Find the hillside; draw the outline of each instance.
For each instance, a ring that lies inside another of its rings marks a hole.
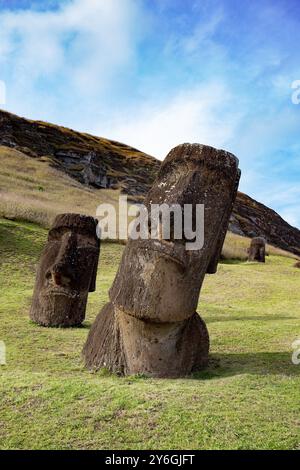
[[[159,169],[160,162],[154,158],[127,145],[75,131],[43,122],[28,120],[0,110],[0,147],[1,169],[0,213],[3,217],[10,213],[12,218],[20,216],[26,220],[37,221],[49,225],[51,218],[57,213],[71,210],[77,212],[82,211],[94,215],[97,205],[103,202],[116,202],[121,191],[138,201],[149,189]],[[229,230],[236,234],[249,237],[263,235],[270,244],[300,256],[300,231],[287,223],[274,211],[244,194],[239,192],[230,222]]]
[[[211,360],[208,369],[191,377],[173,380],[149,379],[142,376],[120,377],[108,374],[105,370],[95,374],[84,369],[81,359],[81,351],[91,324],[108,298],[108,291],[114,278],[123,250],[122,245],[106,243],[102,246],[96,291],[89,296],[86,320],[82,328],[42,328],[31,323],[28,318],[37,261],[47,236],[47,230],[33,224],[0,220],[0,308],[1,340],[5,341],[7,352],[7,366],[1,366],[0,421],[0,449],[300,449],[299,406],[300,368],[292,363],[292,344],[297,337],[300,317],[299,306],[300,276],[291,259],[269,255],[265,265],[246,263],[221,264],[216,275],[206,277],[200,298],[198,310],[206,321],[211,339]]]
[[[38,121],[31,121],[0,110],[0,145],[10,147],[36,159],[48,162],[53,167],[62,170],[79,182],[96,188],[119,189],[123,190],[128,194],[138,195],[146,193],[150,187],[158,170],[160,162],[148,155],[124,144],[78,132],[51,124]]]
[[[235,203],[229,226],[229,230],[234,233],[251,238],[255,236],[264,236],[268,243],[300,256],[300,230],[294,227],[289,224],[273,210],[258,202],[243,193],[239,192]]]

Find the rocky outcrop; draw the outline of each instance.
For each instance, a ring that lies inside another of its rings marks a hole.
[[[280,217],[275,211],[256,201],[243,193],[239,192],[235,202],[229,225],[229,230],[234,233],[252,238],[261,236],[270,244],[300,256],[300,232],[297,228],[293,227]]]
[[[28,120],[0,110],[0,144],[18,150],[31,157],[49,161],[51,165],[64,171],[81,183],[101,189],[105,188],[120,189],[130,195],[143,195],[149,190],[160,167],[160,162],[154,158],[129,146],[120,143],[78,132],[62,127],[43,122]]]
[[[119,189],[131,196],[135,199],[145,195],[151,187],[159,171],[161,162],[154,158],[127,145],[102,138],[96,137],[44,122],[28,120],[0,110],[0,145],[14,148],[31,157],[47,161],[53,166],[65,172],[81,183],[100,189],[104,188]],[[237,234],[250,237],[263,236],[268,243],[300,256],[300,231],[287,223],[277,213],[242,193],[238,193],[229,224],[229,230]]]

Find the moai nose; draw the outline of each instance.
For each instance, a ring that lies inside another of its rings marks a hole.
[[[76,235],[69,232],[64,235],[62,241],[60,249],[54,264],[51,270],[51,276],[53,281],[55,285],[59,286],[63,286],[67,287],[71,282],[75,275],[76,255],[77,242]]]
[[[59,286],[63,285],[63,279],[62,275],[58,272],[52,271],[52,279],[55,285]]]

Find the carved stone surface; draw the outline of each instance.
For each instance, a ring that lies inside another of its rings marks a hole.
[[[88,292],[95,291],[95,286],[100,247],[100,242],[96,234],[97,221],[92,217],[76,214],[63,214],[57,216],[48,234],[48,241],[42,253],[38,268],[30,315],[31,320],[43,326],[66,327],[79,325],[84,321]]]
[[[247,251],[249,252],[248,261],[255,261],[263,263],[265,263],[266,249],[266,243],[264,238],[260,237],[256,237],[252,239],[249,250]]]
[[[174,377],[187,375],[206,366],[208,362],[209,344],[209,337],[205,323],[196,312],[201,286],[207,271],[215,272],[236,193],[239,179],[238,161],[231,153],[198,144],[183,144],[173,149],[164,161],[157,179],[147,196],[145,203],[149,211],[151,204],[178,204],[183,208],[185,204],[191,204],[195,210],[196,204],[205,204],[204,244],[201,249],[186,251],[186,240],[169,239],[151,240],[130,240],[125,248],[119,269],[109,295],[110,301],[99,314],[91,329],[83,351],[86,367],[98,369],[103,367],[120,374],[144,374],[157,377]]]

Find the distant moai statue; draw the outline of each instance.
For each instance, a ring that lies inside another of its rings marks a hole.
[[[266,249],[266,242],[264,238],[262,237],[256,237],[251,240],[250,248],[249,246],[248,253],[248,261],[255,261],[263,263],[265,263]]]
[[[0,341],[0,365],[6,365],[6,346],[4,342],[5,341]]]
[[[84,347],[83,354],[86,366],[91,369],[107,368],[111,371],[122,375],[143,374],[154,377],[174,377],[185,376],[208,365],[209,337],[205,323],[196,311],[201,287],[206,273],[212,273],[216,271],[233,204],[237,191],[240,174],[236,157],[230,153],[199,144],[183,144],[173,149],[168,155],[162,165],[157,179],[145,199],[145,205],[149,214],[153,205],[179,205],[183,213],[187,204],[195,210],[197,205],[204,205],[205,218],[204,231],[204,245],[199,249],[188,251],[184,239],[178,239],[171,233],[168,239],[161,236],[157,239],[130,239],[125,248],[119,269],[109,293],[110,302],[103,308],[93,324]]]
[[[88,293],[95,291],[96,278],[100,248],[100,241],[96,234],[97,220],[92,217],[76,214],[62,214],[57,216],[49,232],[47,243],[42,253],[38,268],[30,315],[31,320],[43,326],[62,327],[68,327],[80,325],[84,321]]]
[[[300,261],[297,261],[294,265],[295,268],[299,268],[300,270]]]

